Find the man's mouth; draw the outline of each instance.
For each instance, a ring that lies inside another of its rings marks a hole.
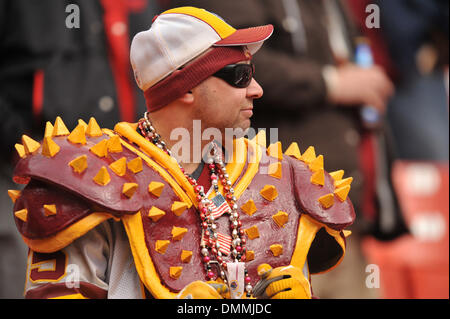
[[[241,111],[245,116],[250,117],[253,115],[253,107],[246,107],[248,108],[241,109]]]

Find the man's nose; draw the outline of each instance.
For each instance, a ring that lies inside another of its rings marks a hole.
[[[263,90],[262,88],[257,81],[253,78],[250,84],[247,88],[247,96],[248,98],[257,99],[261,98],[263,95]]]

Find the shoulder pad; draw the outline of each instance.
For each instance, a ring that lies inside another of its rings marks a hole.
[[[34,239],[47,237],[59,231],[67,225],[72,223],[76,220],[82,218],[90,213],[90,208],[88,204],[72,194],[60,188],[35,180],[31,180],[29,184],[21,191],[20,195],[15,202],[14,209],[16,217],[16,223],[21,234],[27,238]],[[16,213],[26,210],[23,214]]]
[[[32,179],[28,185],[21,191],[19,196],[15,200],[14,211],[16,225],[24,240],[31,249],[35,251],[47,253],[56,251],[63,248],[102,222],[114,216],[104,212],[95,212],[92,206],[75,195],[64,190],[56,186]]]
[[[120,218],[125,214],[133,214],[142,210],[146,212],[154,205],[165,207],[174,201],[184,201],[190,207],[192,203],[184,191],[163,168],[157,165],[148,154],[142,153],[137,145],[131,140],[106,129],[101,130],[92,117],[88,124],[79,124],[71,133],[66,129],[61,131],[61,119],[58,128],[56,122],[53,131],[45,134],[44,140],[39,143],[26,136],[22,138],[23,144],[17,144],[16,148],[21,158],[14,170],[14,182],[27,185],[22,192],[12,191],[15,203],[14,212],[16,224],[25,241],[32,250],[43,252],[51,252],[62,248],[108,218]],[[125,127],[133,130],[134,125],[130,124]]]
[[[316,156],[313,147],[309,147],[301,156],[295,143],[293,143],[285,153],[284,158],[290,162],[292,169],[295,187],[294,188],[295,195],[302,210],[316,220],[336,230],[342,230],[353,223],[356,215],[352,204],[347,195],[350,189],[352,178],[342,179],[342,174],[328,173],[324,170],[323,155]]]
[[[67,131],[61,135],[46,136],[41,143],[34,141],[30,142],[25,135],[22,140],[24,152],[14,171],[14,182],[26,184],[30,178],[43,181],[49,184],[54,185],[75,194],[104,211],[108,211],[116,214],[135,213],[141,209],[142,203],[146,200],[151,200],[148,189],[149,183],[155,178],[161,179],[153,169],[143,163],[142,159],[131,150],[122,146],[122,139],[117,135],[108,131],[98,129],[93,130],[80,124],[71,133]],[[94,126],[92,117],[89,125]]]

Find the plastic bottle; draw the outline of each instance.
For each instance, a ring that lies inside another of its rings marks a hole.
[[[374,63],[372,53],[369,45],[367,41],[362,38],[357,41],[354,59],[356,64],[361,67],[366,68],[372,67]],[[368,105],[363,105],[360,110],[360,115],[363,125],[367,128],[375,128],[379,126],[381,122],[381,115],[375,107]]]

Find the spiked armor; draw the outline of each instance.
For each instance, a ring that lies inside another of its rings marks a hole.
[[[12,190],[8,192],[15,203],[14,212],[17,227],[29,247],[34,251],[49,253],[60,250],[104,221],[111,218],[122,222],[126,231],[138,273],[143,283],[155,298],[171,298],[192,281],[205,279],[200,250],[201,230],[194,191],[173,159],[138,134],[135,124],[118,123],[114,130],[101,129],[92,117],[88,124],[80,120],[79,125],[70,133],[59,117],[53,125],[48,122],[42,143],[23,135],[22,143],[15,146],[21,158],[15,169],[13,181],[27,185],[22,192]],[[244,156],[245,161],[231,160],[227,167],[241,213],[242,227],[245,231],[247,242],[245,261],[255,285],[258,265],[266,263],[274,267],[293,265],[301,269],[307,264],[310,274],[328,271],[341,261],[345,253],[345,228],[353,223],[355,216],[352,204],[347,197],[352,178],[343,178],[343,170],[328,174],[324,169],[323,155],[316,156],[314,148],[310,146],[302,155],[297,144],[293,143],[283,154],[280,141],[265,148],[264,136],[258,135],[253,140],[239,139],[234,141],[234,155]],[[228,232],[227,217],[223,216],[218,222],[218,228]]]

